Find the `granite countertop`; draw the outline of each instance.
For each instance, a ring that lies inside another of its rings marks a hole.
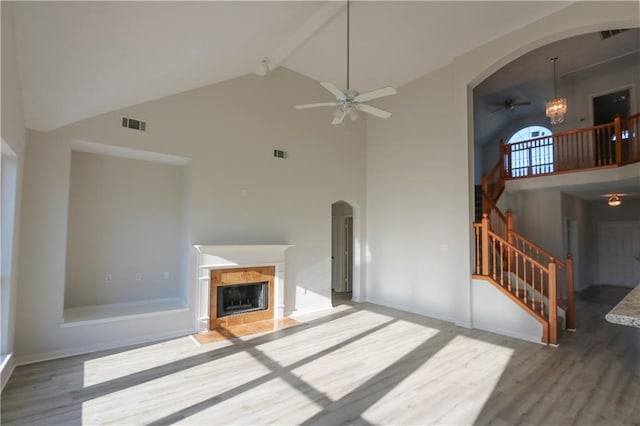
[[[605,318],[608,322],[624,325],[638,327],[640,328],[640,285],[638,285],[607,314]]]

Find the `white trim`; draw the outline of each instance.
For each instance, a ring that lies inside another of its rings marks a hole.
[[[75,151],[117,157],[173,165],[184,166],[192,160],[189,158],[160,153],[127,148],[104,144],[79,140],[71,140],[71,150]]]
[[[285,282],[285,252],[294,245],[280,244],[282,245],[193,245],[196,252],[195,275],[194,326],[195,332],[209,331],[210,278],[211,270],[218,269],[271,266],[275,267],[274,284],[274,318],[281,318],[285,316],[284,288]]]
[[[473,328],[489,332],[496,334],[502,335],[539,344],[546,346],[546,344],[542,342],[541,338],[542,334],[542,329],[541,327],[540,335],[536,336],[515,332],[511,330],[503,329],[499,327],[494,327],[480,323],[474,322]]]
[[[452,323],[455,325],[462,324],[468,328],[470,328],[470,323],[468,327],[465,322],[461,322],[456,318],[422,309],[411,307],[406,306],[401,304],[391,303],[384,302],[376,299],[368,298],[366,302],[370,303],[395,309],[416,314],[430,318],[447,322]]]
[[[51,360],[72,356],[86,354],[94,352],[121,348],[129,346],[154,342],[174,338],[188,336],[192,334],[194,330],[188,329],[175,331],[148,336],[101,343],[89,346],[65,349],[35,354],[20,356],[16,357],[16,366]]]
[[[63,322],[60,324],[60,328],[68,328],[107,323],[134,319],[138,319],[173,314],[184,313],[191,312],[188,307],[183,308],[159,311],[144,313],[119,316],[113,316],[104,318],[85,320]]]
[[[95,324],[107,323],[135,318],[142,318],[190,311],[187,305],[181,298],[164,298],[159,299],[111,304],[84,306],[64,309],[60,328],[64,328]]]
[[[297,309],[286,311],[284,312],[284,316],[288,317],[290,316],[294,318],[299,315],[309,314],[333,309],[333,305],[331,303],[327,304],[319,305],[302,309]]]
[[[0,365],[0,393],[4,388],[14,371],[16,366],[14,361],[13,352],[8,354],[2,354],[2,361]]]

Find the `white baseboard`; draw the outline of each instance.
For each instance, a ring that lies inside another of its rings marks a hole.
[[[12,374],[15,368],[14,358],[12,353],[8,353],[2,361],[0,368],[0,393],[1,393]]]
[[[50,360],[95,352],[105,350],[115,349],[135,345],[149,343],[162,340],[190,335],[194,333],[193,329],[175,331],[136,338],[107,342],[83,347],[79,347],[28,355],[17,356],[15,362],[17,366]]]
[[[316,305],[318,306],[309,307],[301,309],[296,309],[284,312],[284,315],[288,317],[289,316],[308,314],[326,310],[330,310],[334,307],[329,303],[330,304]]]
[[[485,325],[474,321],[473,328],[478,329],[501,335],[535,343],[546,345],[541,341],[541,337],[542,333],[539,335],[531,335],[520,333],[515,332],[511,330],[504,329],[497,327]]]
[[[399,304],[384,302],[376,299],[368,298],[367,302],[374,304],[412,313],[439,320],[455,324],[456,325],[460,324],[466,328],[470,328],[470,323],[467,327],[466,322],[461,322],[456,318],[422,309],[418,308],[411,307]]]

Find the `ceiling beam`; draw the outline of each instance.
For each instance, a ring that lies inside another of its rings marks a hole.
[[[307,41],[311,37],[324,27],[337,15],[346,8],[346,2],[333,0],[327,2],[298,28],[283,44],[274,51],[260,59],[260,63],[253,73],[263,76],[281,65],[284,61]]]

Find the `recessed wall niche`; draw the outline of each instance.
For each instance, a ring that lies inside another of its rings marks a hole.
[[[114,311],[122,310],[122,306],[146,306],[143,311],[154,310],[153,305],[175,307],[184,306],[186,297],[186,257],[185,194],[186,166],[78,151],[72,151],[71,164],[64,305],[66,322],[73,312],[90,307],[115,307]]]

